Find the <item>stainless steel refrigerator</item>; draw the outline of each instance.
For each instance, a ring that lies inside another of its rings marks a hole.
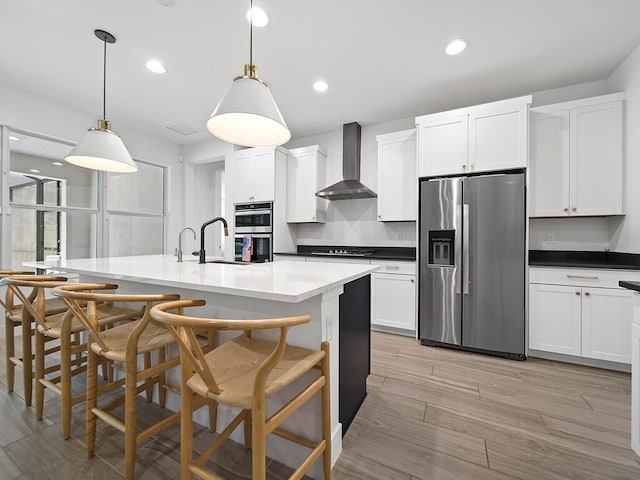
[[[521,359],[525,359],[525,173],[502,174],[422,180],[420,184],[419,257],[419,335],[423,345],[441,345]]]

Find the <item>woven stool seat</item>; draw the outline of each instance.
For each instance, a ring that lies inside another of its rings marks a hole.
[[[209,390],[201,376],[197,374],[190,378],[187,382],[188,387],[199,395],[213,399],[224,404],[245,409],[251,409],[255,379],[259,368],[262,363],[276,348],[277,342],[263,340],[251,338],[241,335],[206,354],[205,358],[215,378],[221,393],[217,394]],[[268,375],[265,388],[265,393],[268,397],[294,381],[321,361],[324,356],[324,352],[291,346],[287,346],[283,357]]]
[[[115,361],[124,361],[126,357],[126,349],[128,340],[133,330],[137,326],[137,322],[133,322],[118,326],[101,333],[101,338],[107,348],[103,349],[98,343],[92,343],[91,348],[95,353]],[[139,337],[137,352],[139,354],[148,352],[174,344],[175,340],[165,327],[155,325],[150,322]]]
[[[96,309],[97,313],[98,326],[102,326],[112,324],[117,322],[139,318],[142,314],[140,310],[102,305],[98,305]],[[60,337],[63,321],[67,312],[47,316],[45,319],[45,326],[38,324],[37,327],[39,332],[49,337]],[[80,332],[85,330],[84,324],[76,316],[71,320],[70,333]],[[63,299],[56,299],[61,301]]]

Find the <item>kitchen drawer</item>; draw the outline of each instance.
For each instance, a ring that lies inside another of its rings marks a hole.
[[[403,261],[381,260],[375,260],[375,259],[370,261],[372,265],[380,265],[381,267],[377,273],[397,274],[416,275],[416,261]]]
[[[618,282],[621,281],[640,281],[640,271],[601,269],[552,268],[550,267],[531,267],[529,270],[529,283],[536,284],[559,285],[611,288],[620,288]]]

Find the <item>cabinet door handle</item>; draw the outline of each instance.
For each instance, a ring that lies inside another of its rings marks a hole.
[[[399,268],[399,266],[395,265],[397,266],[387,265],[385,268],[388,270],[398,270]]]
[[[472,169],[476,168],[475,167],[475,164],[471,164],[470,167]]]
[[[415,283],[415,279],[412,278],[410,281],[412,282],[410,283]]]
[[[569,209],[568,208],[564,208],[563,211],[565,212],[569,212]]]
[[[577,212],[577,208],[575,207],[573,207],[572,210],[573,212]]]
[[[578,275],[567,275],[567,278],[572,279],[579,279],[594,280],[598,280],[599,278],[598,276],[594,276]]]
[[[590,297],[590,293],[589,292],[585,292],[585,294],[584,295],[588,297],[589,295]]]
[[[578,296],[582,295],[581,294],[581,292],[577,291],[574,293]]]
[[[462,168],[465,169],[467,168],[467,165],[462,165]]]

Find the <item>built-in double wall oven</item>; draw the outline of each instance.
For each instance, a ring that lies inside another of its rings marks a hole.
[[[235,204],[235,242],[234,255],[235,261],[253,262],[258,263],[272,261],[273,239],[273,206],[272,202],[259,202],[255,203]]]

